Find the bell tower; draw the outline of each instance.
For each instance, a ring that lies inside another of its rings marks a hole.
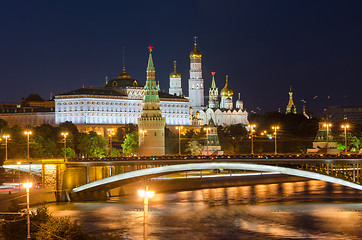
[[[201,52],[197,49],[197,38],[195,35],[194,40],[194,49],[191,51],[190,56],[190,69],[189,90],[189,95],[190,105],[194,110],[195,112],[198,111],[204,107],[204,82],[202,78],[202,71],[201,60],[202,56]]]

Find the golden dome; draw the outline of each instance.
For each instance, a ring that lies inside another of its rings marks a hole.
[[[170,74],[170,78],[181,78],[181,74],[176,71],[176,61],[174,61],[174,71]]]
[[[233,91],[228,85],[228,75],[226,75],[226,83],[224,87],[221,91],[220,93],[222,97],[228,97],[233,96]]]
[[[131,79],[131,76],[125,72],[125,67],[123,67],[123,72],[118,75],[117,78],[118,79]]]
[[[194,48],[190,53],[190,58],[194,59],[199,58],[203,57],[202,56],[201,52],[197,49],[197,44],[196,40],[197,38],[195,35],[194,40],[195,38],[194,43]]]

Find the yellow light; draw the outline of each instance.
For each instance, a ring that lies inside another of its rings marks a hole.
[[[147,191],[147,192],[144,190],[138,190],[138,194],[140,197],[144,197],[147,196],[147,198],[152,198],[154,196],[155,192],[153,191]]]
[[[21,165],[21,162],[17,162],[17,165]]]
[[[109,131],[109,136],[111,136],[115,135],[115,129],[113,128],[107,129],[108,133]]]
[[[61,135],[64,136],[65,139],[68,135],[68,132],[62,132]]]
[[[33,133],[30,131],[25,131],[24,134],[27,135],[31,135]]]
[[[32,182],[25,182],[27,183],[23,183],[23,187],[27,188],[27,189],[32,187]]]

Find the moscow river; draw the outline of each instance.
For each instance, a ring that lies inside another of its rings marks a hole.
[[[340,185],[311,180],[303,182],[272,184],[262,184],[251,186],[232,187],[186,191],[171,193],[158,193],[150,200],[149,225],[148,230],[149,240],[188,239],[213,240],[224,239],[362,239],[362,199],[361,192]],[[97,239],[111,240],[116,239],[143,239],[143,208],[142,199],[136,195],[116,198],[101,202],[53,203],[47,205],[54,216],[70,216],[72,220],[77,220],[89,233]]]

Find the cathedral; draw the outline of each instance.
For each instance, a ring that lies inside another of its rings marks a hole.
[[[233,91],[229,86],[227,75],[224,88],[220,91],[220,102],[219,99],[219,94],[215,79],[215,72],[212,73],[211,85],[209,89],[209,100],[206,106],[204,102],[205,97],[204,92],[204,81],[202,77],[202,54],[199,50],[197,45],[196,36],[194,39],[194,48],[190,54],[190,77],[188,82],[190,110],[190,125],[199,125],[210,124],[210,120],[216,125],[226,126],[228,125],[239,124],[248,125],[248,113],[243,107],[243,102],[240,98],[240,92],[234,108]],[[178,96],[182,96],[181,81],[181,75],[176,70],[176,64],[175,62],[174,71],[170,75],[170,86],[169,93]]]

